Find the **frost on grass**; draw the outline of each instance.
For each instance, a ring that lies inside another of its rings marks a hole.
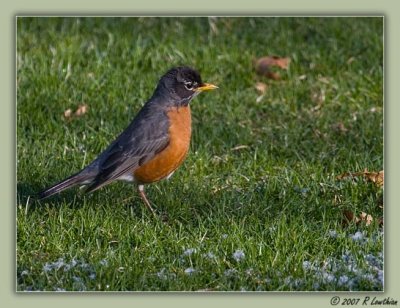
[[[363,290],[366,285],[368,289],[379,290],[383,290],[384,279],[383,276],[383,253],[379,252],[375,254],[369,253],[360,256],[352,254],[349,250],[338,257],[329,257],[324,260],[320,260],[312,262],[308,260],[303,261],[302,267],[305,273],[314,277],[315,281],[313,288],[315,290],[328,289],[353,290]],[[362,232],[358,231],[353,234],[346,236],[356,244],[362,247],[369,243],[375,243],[383,238],[383,232],[379,231],[368,237]],[[327,235],[332,238],[339,237],[335,230],[330,230]]]
[[[295,279],[291,276],[287,276],[289,277],[284,278],[283,282],[284,284],[292,289],[296,290],[301,289],[302,285],[303,287],[304,281],[301,279]]]
[[[64,258],[60,258],[56,261],[52,262],[46,262],[43,266],[43,271],[46,272],[57,271],[61,269],[65,272],[67,272],[76,267],[80,268],[81,269],[86,269],[92,266],[83,261],[77,260],[73,258],[70,262],[65,261]]]
[[[349,279],[349,277],[345,275],[341,275],[338,280],[338,285],[341,286],[346,285],[348,283]]]
[[[310,269],[311,267],[311,262],[309,261],[304,261],[303,264],[303,269],[306,271]]]
[[[203,256],[208,259],[211,260],[215,260],[217,258],[215,254],[211,252],[209,252],[203,255]]]
[[[358,231],[353,235],[351,235],[351,238],[355,241],[362,241],[364,238],[364,236],[362,232]]]
[[[46,275],[50,280],[53,275],[57,275],[57,281],[58,281],[67,285],[72,281],[72,290],[77,291],[86,291],[87,289],[85,282],[86,278],[93,280],[97,277],[94,269],[92,265],[82,260],[79,260],[74,258],[68,262],[64,258],[60,258],[53,262],[46,262],[42,268]],[[58,285],[54,287],[54,291],[65,291],[65,287]],[[72,277],[63,274],[73,271],[74,275]],[[74,274],[79,272],[80,276]]]
[[[172,280],[176,278],[176,274],[174,273],[168,272],[166,268],[162,267],[156,274],[156,276],[161,280],[166,280],[164,281]]]
[[[73,289],[77,291],[86,291],[86,285],[84,283],[83,279],[81,277],[73,276],[72,275],[73,285]]]
[[[185,269],[184,272],[186,275],[193,275],[196,271],[193,267],[189,267]]]
[[[248,268],[247,270],[246,268],[245,274],[248,276],[253,276],[254,272],[254,269],[252,268]]]
[[[236,250],[233,254],[233,258],[238,262],[244,259],[245,259],[245,253],[241,250]]]
[[[330,289],[336,289],[335,285],[341,288],[339,289],[354,290],[362,290],[364,285],[372,285],[373,290],[383,290],[383,260],[382,255],[377,255],[367,254],[364,258],[364,262],[359,266],[358,261],[354,255],[349,252],[345,252],[340,258],[327,258],[320,266],[321,261],[313,264],[308,261],[303,261],[303,269],[307,274],[313,276],[318,287],[314,286],[315,291],[320,289],[320,288],[329,286]]]
[[[108,261],[106,259],[102,259],[99,263],[100,263],[100,265],[104,266],[108,266]]]
[[[186,249],[183,253],[183,256],[190,256],[195,253],[196,253],[197,250],[194,248],[190,248]]]
[[[168,277],[166,273],[166,269],[164,268],[163,268],[158,272],[156,273],[157,277],[162,280],[167,280]]]
[[[329,230],[328,232],[328,236],[331,238],[337,238],[338,236],[337,232],[334,230]]]
[[[44,267],[43,265],[43,270],[44,272],[48,272],[54,270],[58,270],[62,267],[66,265],[67,265],[64,261],[64,259],[63,258],[59,258],[57,261],[49,263],[45,263]]]
[[[224,275],[227,277],[231,277],[236,275],[238,272],[236,269],[228,269],[224,271]]]

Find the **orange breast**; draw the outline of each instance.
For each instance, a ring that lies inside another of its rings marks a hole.
[[[167,112],[170,122],[169,133],[170,139],[169,144],[163,151],[159,153],[151,160],[140,167],[134,172],[134,176],[137,181],[141,183],[149,183],[158,181],[168,176],[180,166],[184,160],[189,150],[191,134],[191,114],[189,106],[177,108],[173,107]]]

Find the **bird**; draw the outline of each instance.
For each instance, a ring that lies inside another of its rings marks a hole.
[[[38,199],[42,200],[75,186],[85,187],[85,193],[91,193],[116,180],[132,182],[136,185],[140,196],[144,203],[151,212],[155,213],[144,191],[145,185],[157,182],[164,179],[168,179],[183,162],[188,154],[191,137],[191,116],[190,103],[192,99],[202,92],[217,89],[216,85],[203,82],[199,72],[195,69],[187,66],[178,66],[170,69],[160,78],[152,96],[143,106],[125,130],[120,133],[113,142],[90,163],[80,171],[38,193]]]

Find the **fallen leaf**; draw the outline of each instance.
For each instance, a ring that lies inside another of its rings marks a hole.
[[[382,187],[384,184],[384,170],[377,172],[368,172],[366,168],[363,172],[358,172],[354,173],[348,172],[342,174],[336,177],[336,179],[340,180],[345,178],[361,176],[370,181],[376,184],[377,186]]]
[[[323,89],[318,89],[317,91],[312,93],[311,96],[311,100],[318,105],[320,109],[321,106],[320,105],[324,102],[326,98],[325,94],[325,90]]]
[[[352,222],[358,223],[359,222],[359,218],[355,217],[354,213],[352,211],[348,210],[343,210],[343,214],[345,218],[343,221],[343,224],[346,225]]]
[[[266,56],[255,60],[254,63],[255,69],[257,73],[258,74],[264,76],[271,79],[278,80],[280,79],[280,75],[271,71],[271,67],[277,67],[283,69],[288,69],[291,59],[287,57],[281,58],[283,57],[273,56]]]
[[[77,116],[81,116],[88,112],[88,106],[86,104],[82,104],[80,105],[79,105],[77,110],[75,111],[74,115]]]
[[[256,103],[262,102],[261,101],[264,97],[264,95],[261,95],[256,98]]]
[[[228,186],[230,185],[223,185],[225,186],[218,187],[214,187],[211,192],[213,194],[214,194],[222,190],[224,190],[230,187]]]
[[[290,63],[291,59],[287,57],[281,58],[283,57],[273,56],[267,56],[265,57],[259,58],[257,61],[257,65],[260,69],[261,68],[265,66],[269,67],[274,66],[275,66],[279,67],[283,69],[287,69]]]
[[[355,173],[354,173],[347,172],[343,173],[337,176],[336,179],[339,180],[340,180],[351,177],[355,177],[356,176]]]
[[[329,78],[327,77],[320,76],[318,79],[319,81],[325,84],[330,84],[331,82]]]
[[[346,62],[347,64],[351,64],[355,59],[354,57],[350,57]]]
[[[373,220],[373,217],[370,215],[364,212],[362,212],[359,217],[361,221],[364,221],[365,222],[367,226],[371,224]]]
[[[276,80],[280,80],[281,78],[280,74],[275,72],[267,72],[265,76],[269,78],[270,79]]]
[[[266,84],[261,82],[257,82],[255,85],[256,90],[261,94],[264,94],[265,93],[267,89],[267,85]]]
[[[322,105],[323,104],[319,104],[317,105],[312,108],[311,109],[312,112],[317,112],[321,109]]]
[[[336,131],[340,133],[346,133],[348,130],[342,122],[341,122],[331,125],[331,128],[335,131]]]
[[[343,225],[347,225],[351,222],[353,222],[356,224],[360,224],[358,223],[364,222],[366,226],[370,225],[373,221],[374,220],[372,216],[373,215],[368,214],[364,212],[361,212],[361,214],[357,216],[351,211],[349,210],[343,210],[344,219],[342,223]],[[378,223],[381,224],[383,224],[383,219],[378,219]]]
[[[69,107],[68,109],[64,111],[64,117],[66,118],[70,118],[72,115],[72,111]]]
[[[245,145],[239,145],[231,149],[233,151],[237,151],[243,149],[249,148],[249,146]]]
[[[73,113],[71,108],[68,108],[68,109],[64,111],[64,118],[68,120],[72,120],[74,117],[78,117],[82,116],[86,113],[88,112],[88,105],[84,104],[80,104],[75,112]]]
[[[365,171],[364,173],[364,177],[368,178],[369,180],[373,182],[378,186],[382,187],[384,184],[384,172],[383,170],[377,173],[375,172],[369,172]]]

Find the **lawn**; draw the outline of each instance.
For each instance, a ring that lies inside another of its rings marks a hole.
[[[17,20],[16,59],[17,121],[16,289],[20,291],[276,291],[383,290],[383,188],[366,176],[340,176],[346,173],[383,171],[383,17],[353,18],[270,18],[21,18]],[[86,196],[74,188],[46,201],[34,200],[37,192],[77,171],[91,161],[125,128],[152,93],[160,76],[172,66],[191,65],[201,72],[203,80],[218,85],[218,90],[201,94],[192,101],[193,133],[190,153],[185,162],[170,179],[146,187],[147,194],[157,212],[156,218],[145,207],[131,183],[114,183]],[[255,58],[272,55],[291,58],[288,68],[271,67],[272,72],[281,74],[278,80],[258,75],[254,67]],[[73,114],[85,107],[80,115]]]

